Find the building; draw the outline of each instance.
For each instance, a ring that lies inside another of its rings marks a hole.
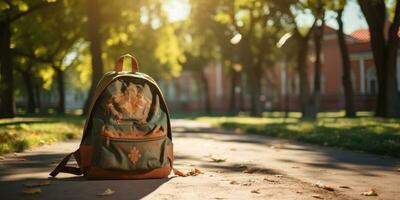
[[[355,102],[357,110],[373,110],[375,105],[378,86],[376,71],[369,41],[369,33],[368,29],[359,29],[346,36],[347,45],[350,55],[352,71],[351,75],[355,94]],[[344,109],[344,92],[342,84],[342,64],[339,47],[335,30],[327,26],[324,29],[324,35],[322,45],[322,64],[321,93],[320,110],[333,110]],[[262,92],[260,99],[263,102],[264,110],[283,110],[288,102],[290,110],[299,110],[299,101],[298,97],[300,89],[298,73],[294,67],[285,69],[285,61],[265,70],[264,74],[263,83],[260,87]],[[205,67],[204,73],[209,86],[209,91],[212,110],[218,112],[225,112],[230,111],[230,98],[231,90],[235,90],[235,98],[239,99],[240,108],[245,109],[249,108],[249,95],[246,88],[246,75],[241,72],[241,87],[231,88],[231,81],[227,73],[219,63],[212,63]],[[179,111],[200,111],[204,109],[204,95],[199,92],[201,89],[193,76],[188,72],[184,72],[179,78],[169,81],[163,81],[161,85],[172,110]],[[312,46],[308,58],[308,73],[309,83],[313,83],[313,62],[315,58]],[[398,54],[397,66],[398,88],[400,88],[400,50]],[[310,84],[310,90],[313,91],[313,84]],[[289,101],[285,102],[288,96]]]

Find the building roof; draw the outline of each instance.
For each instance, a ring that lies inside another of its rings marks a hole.
[[[366,42],[370,41],[370,36],[369,29],[367,28],[363,29],[360,29],[356,30],[351,33],[350,32],[350,36],[357,40],[361,42]]]

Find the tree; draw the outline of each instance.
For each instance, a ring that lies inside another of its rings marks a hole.
[[[97,84],[100,80],[104,72],[104,68],[103,63],[101,56],[102,50],[101,46],[102,44],[102,39],[100,29],[101,22],[103,18],[100,13],[102,5],[98,0],[87,0],[86,3],[87,13],[88,39],[90,43],[91,63],[92,73],[92,77],[91,84],[88,97],[84,105],[83,112],[84,115],[88,114],[89,107],[92,101]]]
[[[388,19],[388,13],[386,9],[387,6],[384,0],[358,0],[358,2],[369,26],[370,40],[377,74],[379,89],[377,98],[376,115],[382,117],[400,117],[400,99],[397,86],[396,69],[397,53],[398,49],[399,37],[400,13],[400,1],[398,0],[394,1],[393,17],[390,23]],[[390,24],[387,31],[386,24]]]
[[[2,94],[0,101],[0,118],[5,118],[14,117],[16,113],[14,91],[14,83],[13,70],[11,48],[10,49],[12,33],[11,28],[11,24],[16,21],[20,18],[24,16],[49,5],[53,2],[55,2],[51,0],[47,1],[31,1],[28,3],[24,1],[17,1],[12,0],[8,1],[0,1],[0,67],[0,83],[1,87],[0,89]]]
[[[345,101],[345,107],[346,117],[356,117],[356,114],[354,102],[354,92],[351,79],[351,66],[349,54],[346,43],[345,35],[343,29],[343,22],[342,17],[345,5],[346,5],[346,0],[339,0],[334,3],[333,11],[334,9],[337,14],[336,20],[338,24],[338,30],[336,31],[341,55],[343,76],[342,77],[342,84],[344,89]]]

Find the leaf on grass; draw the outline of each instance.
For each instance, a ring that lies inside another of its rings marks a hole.
[[[250,191],[252,192],[250,193],[254,193],[259,194],[260,193],[260,189],[255,189]]]
[[[111,195],[115,193],[115,191],[110,189],[111,188],[107,188],[106,190],[101,193],[98,193],[97,196],[107,196]]]
[[[223,158],[213,155],[210,157],[211,161],[216,162],[225,162],[226,160],[226,158]]]
[[[44,181],[40,182],[32,182],[24,183],[23,185],[26,187],[31,187],[46,186],[51,184],[51,182],[49,181]]]
[[[351,187],[343,185],[342,185],[340,186],[339,187],[339,188],[350,189],[351,189]]]
[[[323,199],[323,197],[317,194],[313,194],[315,195],[311,195],[311,197],[318,199]]]
[[[33,195],[41,193],[43,191],[39,188],[30,188],[32,189],[27,189],[23,191],[23,194],[28,195]]]
[[[335,189],[331,186],[320,183],[322,182],[317,182],[315,185],[316,187],[324,189],[330,191],[334,191]]]
[[[378,196],[378,195],[375,189],[371,188],[368,190],[370,191],[362,192],[361,195],[366,196]]]

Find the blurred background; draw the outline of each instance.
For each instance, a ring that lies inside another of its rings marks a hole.
[[[263,116],[272,111],[287,118],[290,114],[303,118],[316,119],[318,112],[335,111],[338,116],[356,117],[357,111],[368,111],[367,114],[382,117],[398,117],[400,112],[399,90],[400,86],[400,54],[398,50],[400,11],[398,1],[360,0],[299,0],[139,0],[125,1],[87,0],[83,1],[69,0],[0,0],[0,52],[1,78],[0,117],[7,118],[27,114],[85,114],[96,84],[104,73],[113,69],[116,58],[127,52],[136,56],[140,64],[140,71],[148,74],[156,79],[163,91],[173,116],[188,115],[238,115]]]

